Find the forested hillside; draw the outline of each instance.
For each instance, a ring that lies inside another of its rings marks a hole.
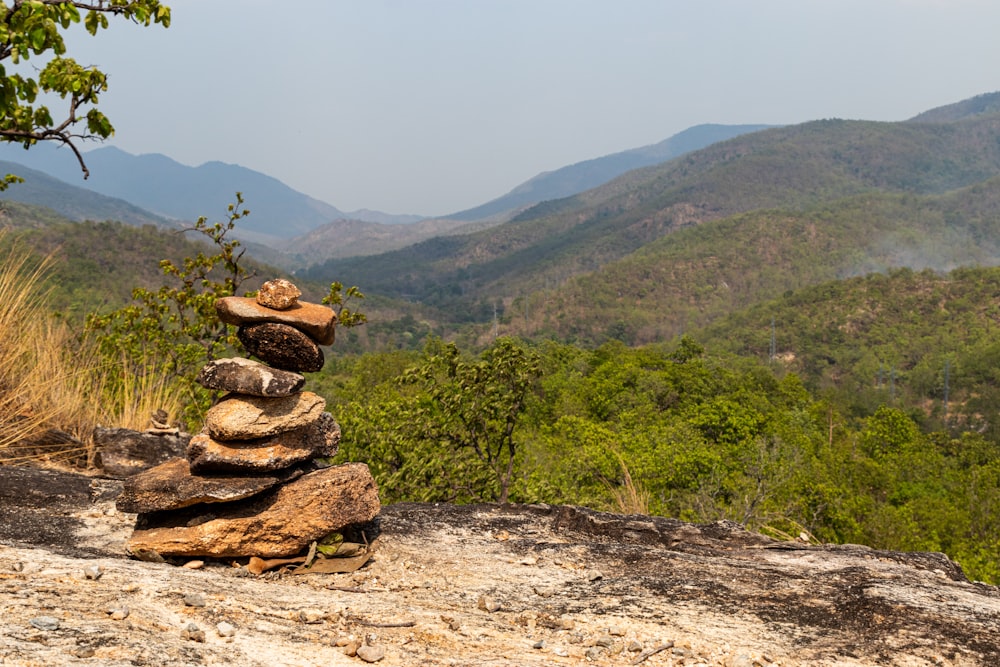
[[[722,142],[659,166],[634,171],[598,188],[567,199],[541,204],[503,225],[468,236],[433,239],[393,253],[367,258],[329,260],[302,273],[320,283],[335,275],[351,283],[368,285],[369,291],[416,301],[436,308],[455,322],[491,319],[493,305],[510,306],[515,298],[568,284],[568,294],[555,296],[564,302],[579,301],[578,277],[589,285],[638,288],[603,272],[606,267],[649,245],[686,228],[747,213],[752,221],[762,215],[802,218],[804,212],[837,207],[839,202],[863,195],[938,195],[979,184],[1000,174],[1000,116],[987,114],[949,123],[883,123],[831,120],[763,131]],[[859,261],[869,248],[858,248]]]

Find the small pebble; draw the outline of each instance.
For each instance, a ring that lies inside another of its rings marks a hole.
[[[104,572],[103,568],[99,565],[93,564],[95,565],[90,565],[84,568],[84,575],[87,580],[96,580],[100,579]]]
[[[631,640],[626,647],[629,652],[639,652],[643,650],[643,644],[636,640]]]
[[[182,567],[189,569],[195,569],[195,570],[204,568],[205,562],[201,560],[191,560],[184,563]]]
[[[206,607],[206,602],[205,597],[200,593],[192,593],[184,596],[183,601],[186,606],[195,607]]]
[[[546,644],[544,640],[540,640],[535,642],[532,646],[533,649],[544,649]]]
[[[183,638],[192,641],[203,643],[206,641],[206,636],[204,631],[200,629],[195,623],[189,623],[181,634]]]
[[[130,612],[129,607],[122,605],[112,605],[106,610],[112,620],[118,621],[123,620],[129,616]]]
[[[223,621],[217,624],[216,629],[219,636],[224,637],[231,637],[235,636],[236,632],[236,628],[231,624],[225,621]]]
[[[96,654],[96,650],[91,646],[77,646],[71,653],[76,657],[82,659],[91,658]]]
[[[501,607],[500,603],[493,597],[484,595],[479,597],[478,604],[478,608],[491,613],[498,611]]]
[[[610,636],[603,636],[598,638],[595,642],[595,646],[605,648],[611,648],[614,644],[614,639]]]
[[[595,646],[590,648],[586,651],[585,656],[588,660],[598,660],[605,651],[603,648]]]
[[[12,566],[12,570],[19,573],[24,571],[24,564],[21,562],[15,562]]]
[[[382,660],[385,656],[385,650],[383,646],[379,645],[374,645],[364,644],[358,648],[356,652],[357,657],[368,663],[373,663]]]
[[[619,626],[613,626],[608,629],[608,633],[612,636],[621,637],[626,635],[626,630]]]
[[[40,616],[31,619],[30,624],[37,629],[45,631],[54,631],[59,629],[60,625],[60,619],[50,616]]]

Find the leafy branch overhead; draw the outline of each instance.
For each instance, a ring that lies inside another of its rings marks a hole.
[[[170,23],[170,9],[156,0],[93,0],[89,2],[66,2],[58,0],[15,0],[9,4],[0,0],[0,140],[22,144],[26,149],[40,141],[55,141],[69,146],[73,151],[86,178],[90,174],[74,140],[110,138],[114,131],[111,121],[96,107],[100,96],[108,87],[106,74],[94,66],[83,66],[65,55],[67,50],[63,35],[74,24],[82,23],[92,36],[109,26],[109,16],[122,17],[140,25],[159,24],[167,28]],[[67,102],[66,115],[57,122],[48,105],[39,102],[39,94],[59,97]],[[23,64],[31,58],[52,56],[42,68]],[[21,179],[8,174],[0,182],[0,190]]]

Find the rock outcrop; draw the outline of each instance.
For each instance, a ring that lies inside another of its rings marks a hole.
[[[49,470],[0,468],[0,604],[3,608],[0,659],[6,665],[79,664],[184,666],[194,664],[245,666],[364,664],[360,649],[366,645],[388,665],[548,666],[703,665],[714,667],[994,666],[1000,663],[1000,590],[966,580],[958,566],[941,554],[892,552],[857,546],[775,541],[728,522],[699,525],[664,518],[610,515],[574,507],[423,504],[391,505],[380,511],[375,556],[364,568],[348,575],[254,575],[230,562],[175,560],[198,570],[124,559],[122,547],[131,534],[134,515],[115,512],[113,499],[120,482]]]

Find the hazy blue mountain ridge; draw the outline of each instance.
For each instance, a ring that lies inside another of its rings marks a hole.
[[[465,220],[481,220],[495,217],[508,219],[525,208],[541,202],[569,197],[600,185],[634,169],[660,164],[681,155],[736,136],[772,127],[771,125],[730,125],[704,124],[689,128],[656,144],[628,150],[588,160],[537,175],[516,187],[508,193],[482,205],[446,216],[450,218]]]

